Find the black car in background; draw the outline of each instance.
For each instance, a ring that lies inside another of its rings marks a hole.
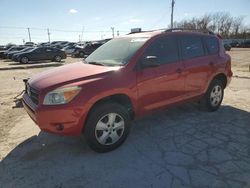
[[[250,48],[250,40],[246,40],[242,43],[241,47],[246,48]]]
[[[229,44],[224,44],[224,47],[226,51],[230,51],[231,49],[231,45]]]
[[[231,44],[230,42],[231,47],[239,47],[240,45],[240,43],[236,40],[232,40]]]
[[[93,52],[99,47],[105,43],[106,42],[86,42],[84,46],[80,47],[82,46],[75,46],[75,47],[72,53],[72,57],[85,57],[89,55]]]
[[[27,47],[22,50],[16,52],[16,51],[13,52],[8,54],[9,59],[12,59],[14,61],[19,61],[17,59],[18,55],[24,52],[28,52],[34,49],[36,47]]]
[[[14,46],[10,48],[4,52],[3,57],[3,58],[7,58],[8,54],[12,52],[17,51],[15,52],[25,49],[23,48],[27,48],[27,46]]]
[[[6,46],[2,46],[1,44],[0,49],[0,58],[3,58],[4,56],[5,51],[7,50]]]
[[[50,46],[53,47],[60,49],[64,48],[64,47],[70,43],[71,42],[65,41],[55,41],[51,43]]]
[[[6,58],[11,59],[12,59],[13,55],[24,52],[29,51],[35,48],[33,47],[27,47],[27,45],[24,49],[15,51],[12,51],[7,54]]]
[[[51,47],[39,47],[30,51],[21,53],[16,57],[16,61],[18,61],[21,63],[27,63],[30,61],[48,60],[52,60],[55,61],[60,62],[61,60],[66,58],[66,56],[65,52],[59,49]]]

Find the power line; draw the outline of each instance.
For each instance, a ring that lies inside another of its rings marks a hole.
[[[83,31],[81,30],[72,30],[56,29],[50,28],[50,31],[63,32],[73,32],[80,33]],[[5,26],[0,26],[0,29],[28,29],[24,27]],[[108,30],[84,30],[84,33],[91,33],[96,32],[96,33],[100,32],[98,33],[105,32],[111,32]],[[32,30],[36,30],[47,31],[47,29],[45,28],[29,27],[31,31]],[[122,30],[119,32],[129,32],[129,30]]]

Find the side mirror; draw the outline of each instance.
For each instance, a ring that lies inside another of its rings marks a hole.
[[[144,68],[151,67],[156,67],[160,65],[158,61],[158,58],[155,56],[147,56],[147,57],[143,59],[142,63],[142,67]]]

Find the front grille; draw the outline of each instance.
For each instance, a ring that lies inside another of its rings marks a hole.
[[[26,88],[26,92],[34,104],[38,105],[39,101],[39,96],[38,91],[31,87],[30,87],[28,83],[27,82]]]

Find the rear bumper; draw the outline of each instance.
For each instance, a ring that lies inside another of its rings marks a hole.
[[[63,105],[55,106],[38,106],[34,104],[26,93],[23,96],[23,105],[28,114],[34,122],[38,125],[41,130],[52,133],[60,135],[70,135],[77,136],[82,134],[83,124],[85,121],[86,116],[83,108],[76,107],[72,106]]]

